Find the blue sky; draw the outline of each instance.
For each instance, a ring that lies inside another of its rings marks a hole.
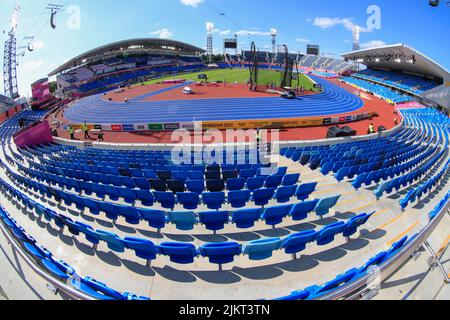
[[[306,44],[310,42],[320,44],[322,52],[336,54],[352,51],[352,28],[359,25],[361,29],[361,45],[367,47],[383,44],[405,43],[424,53],[450,70],[450,7],[446,7],[444,0],[438,8],[429,7],[428,0],[326,0],[314,1],[298,0],[260,1],[226,0],[136,0],[122,1],[100,0],[57,0],[52,2],[66,5],[64,9],[56,17],[57,29],[53,30],[48,26],[49,14],[44,9],[49,0],[22,0],[17,32],[19,45],[28,45],[23,36],[34,36],[34,52],[26,52],[24,57],[19,59],[19,81],[21,94],[29,95],[29,84],[69,59],[83,52],[104,44],[129,38],[146,37],[165,37],[190,43],[204,48],[206,44],[206,22],[214,22],[214,47],[221,52],[223,38],[238,33],[240,47],[247,50],[253,40],[261,50],[270,47],[269,29],[274,28],[278,31],[278,43],[288,43],[290,51],[305,51]],[[9,31],[11,18],[15,5],[15,0],[1,0],[0,20],[2,48],[6,37],[2,30]],[[381,15],[381,29],[368,30],[367,22],[372,15],[366,12],[370,5],[378,5]],[[0,91],[4,91],[0,82]]]

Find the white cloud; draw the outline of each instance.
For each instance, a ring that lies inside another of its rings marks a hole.
[[[362,49],[366,49],[378,47],[384,46],[387,44],[384,41],[380,40],[373,40],[368,42],[360,44],[360,46]]]
[[[335,26],[340,25],[344,26],[347,30],[353,31],[355,27],[359,27],[361,33],[362,32],[369,32],[370,30],[366,28],[359,26],[354,23],[353,23],[351,18],[340,18],[320,17],[316,17],[313,21],[314,26],[315,26],[319,27],[323,29],[327,29]]]
[[[230,34],[231,32],[231,30],[222,30],[224,31],[220,31],[219,34],[220,35],[226,36]]]
[[[195,8],[197,7],[205,1],[203,0],[180,0],[181,4],[188,6],[191,6]]]
[[[304,38],[297,38],[296,41],[298,42],[302,42],[307,43],[312,42],[308,39]]]
[[[31,47],[35,50],[41,49],[45,47],[45,43],[42,41],[37,41],[33,43],[32,42]]]
[[[149,32],[149,35],[158,36],[160,38],[165,38],[163,39],[170,38],[173,36],[172,32],[170,32],[168,28],[164,28],[153,32]]]

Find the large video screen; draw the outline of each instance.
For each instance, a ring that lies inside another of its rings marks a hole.
[[[224,48],[227,49],[237,49],[237,41],[234,39],[225,39],[224,44]]]

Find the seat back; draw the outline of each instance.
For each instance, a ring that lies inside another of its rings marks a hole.
[[[250,200],[251,196],[250,191],[248,190],[242,190],[238,191],[229,191],[228,194],[228,200],[233,208],[240,208],[245,207],[246,203]]]
[[[247,244],[244,249],[244,254],[248,255],[250,260],[263,260],[269,258],[273,255],[273,251],[278,250],[282,247],[284,241],[279,238],[267,238],[264,239],[252,241]]]
[[[313,212],[319,201],[318,199],[314,199],[316,200],[307,201],[303,202],[293,205],[292,209],[290,213],[291,216],[294,221],[298,221],[303,220],[307,218],[309,213]]]
[[[287,217],[291,210],[292,206],[293,205],[282,205],[278,206],[273,206],[265,209],[261,217],[265,220],[267,225],[274,226],[275,226],[281,223],[285,217]]]
[[[199,213],[199,218],[201,223],[204,224],[207,230],[216,231],[221,230],[223,229],[225,224],[228,223],[229,219],[229,212],[227,211],[211,211],[209,212],[203,212]]]
[[[240,255],[242,252],[242,245],[234,242],[226,242],[224,243],[209,243],[204,245],[199,248],[199,252],[201,256],[209,258],[209,263],[219,264],[223,264],[230,263],[234,261],[234,257]]]
[[[314,183],[308,183],[300,185],[298,187],[295,196],[296,194],[297,199],[303,201],[308,199],[311,194],[315,191],[317,184],[317,182],[312,182]]]
[[[225,193],[223,192],[204,192],[202,195],[203,202],[206,203],[207,207],[212,210],[217,210],[221,208],[225,201]]]
[[[186,231],[193,230],[195,225],[197,222],[197,215],[193,212],[189,211],[185,211],[183,212],[170,212],[168,213],[169,221],[174,224],[175,224],[177,229],[180,230]]]
[[[194,258],[197,257],[198,253],[196,247],[192,244],[185,243],[167,242],[163,242],[158,246],[158,250],[161,254],[169,256],[171,261],[175,263],[184,264],[189,264],[194,262]]]
[[[260,219],[261,217],[261,209],[245,209],[241,210],[237,210],[233,212],[232,216],[232,220],[236,225],[237,228],[244,229],[250,228],[254,227],[256,221]]]
[[[315,211],[318,216],[322,216],[328,214],[331,208],[335,206],[339,200],[341,196],[342,195],[337,195],[339,196],[335,196],[322,199],[319,201],[315,209]]]

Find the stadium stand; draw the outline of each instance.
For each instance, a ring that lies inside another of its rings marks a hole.
[[[376,84],[375,83],[364,80],[351,77],[342,77],[341,80],[345,82],[366,90],[370,92],[378,95],[385,99],[391,100],[396,103],[401,103],[410,101],[413,99],[410,96],[396,92],[393,90],[385,86]]]
[[[170,152],[94,149],[52,144],[16,149],[9,138],[18,128],[17,117],[12,117],[1,127],[2,147],[0,186],[4,195],[28,208],[42,223],[55,226],[62,232],[67,231],[76,241],[88,243],[94,251],[104,246],[119,256],[132,252],[137,259],[143,259],[148,268],[166,258],[176,265],[196,265],[205,259],[223,271],[223,265],[235,263],[245,256],[250,262],[278,260],[281,253],[296,257],[313,246],[331,248],[342,242],[347,243],[365,226],[373,221],[375,212],[359,212],[353,216],[329,221],[324,220],[342,201],[343,194],[317,196],[317,182],[303,180],[301,173],[288,173],[288,167],[278,166],[266,172],[263,165],[249,152],[244,153],[247,164],[174,165],[171,161]],[[412,189],[404,199],[397,200],[402,208],[440,185],[448,169],[448,118],[434,110],[409,108],[401,111],[405,118],[404,128],[391,135],[373,140],[309,147],[282,148],[281,155],[300,165],[319,169],[322,174],[333,177],[338,181],[350,181],[355,188],[361,188],[363,183],[370,187],[375,182],[377,199],[385,197],[383,192],[411,185]],[[149,297],[127,293],[134,288],[117,290],[89,276],[81,277],[70,264],[54,256],[49,249],[41,245],[23,228],[26,217],[19,217],[1,207],[0,218],[20,244],[45,271],[83,293],[98,299],[143,300]],[[353,267],[326,284],[310,286],[278,299],[283,300],[317,299],[354,281],[367,274],[371,266],[386,263],[415,238],[404,237],[393,243],[388,250],[375,255],[363,255],[367,262]],[[291,225],[297,221],[310,221],[314,215],[323,221],[317,228],[296,230],[283,235],[236,241],[185,242],[176,237],[167,237],[167,232],[198,232],[223,236],[241,229],[252,231],[265,225],[276,231],[281,226]],[[126,230],[146,224],[150,228],[147,232],[156,232],[160,241],[135,235]],[[415,180],[437,168],[434,174],[419,186],[412,186]],[[45,115],[45,111],[27,111],[21,115],[37,119]],[[105,220],[106,225],[93,225],[89,217]],[[68,213],[75,210],[79,212],[75,217]],[[435,210],[428,215],[433,218]]]

